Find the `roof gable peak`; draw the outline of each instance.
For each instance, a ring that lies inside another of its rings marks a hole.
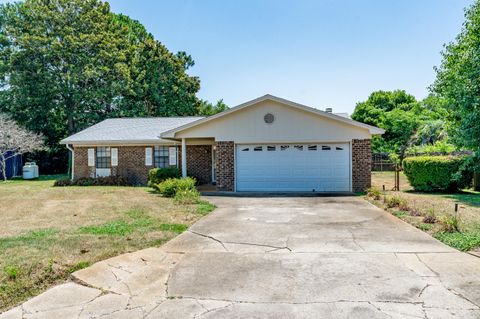
[[[379,135],[385,132],[383,129],[356,121],[346,117],[327,112],[311,107],[285,99],[269,94],[264,95],[236,106],[217,114],[199,120],[162,133],[161,136],[167,138],[174,138],[176,133],[192,127],[198,125],[215,120],[216,119],[238,111],[265,101],[270,100],[286,106],[305,111],[347,124],[367,129],[373,135]]]

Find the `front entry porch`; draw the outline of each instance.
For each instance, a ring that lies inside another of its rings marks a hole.
[[[189,176],[194,178],[198,181],[199,185],[215,185],[215,143],[213,139],[183,139],[181,145],[179,157],[180,167],[182,173],[182,177],[186,177]]]
[[[216,141],[212,138],[182,138],[181,143],[180,157],[179,161],[181,164],[182,177],[190,176],[196,178],[200,185],[210,185],[210,189],[214,187],[218,191],[234,191],[234,142]]]

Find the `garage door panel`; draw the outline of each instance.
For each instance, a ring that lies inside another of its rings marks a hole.
[[[350,190],[350,155],[348,142],[343,144],[320,144],[250,145],[237,145],[236,162],[237,191],[316,191],[325,192]]]

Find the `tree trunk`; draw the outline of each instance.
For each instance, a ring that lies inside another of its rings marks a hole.
[[[71,135],[75,133],[75,127],[72,113],[70,111],[68,115],[67,114],[68,126],[68,134]]]
[[[8,181],[7,180],[6,173],[6,160],[3,154],[0,154],[0,164],[3,177],[4,182]]]
[[[474,177],[473,186],[475,191],[480,191],[480,172],[474,172]]]
[[[67,116],[68,134],[71,135],[77,132],[76,131],[74,116],[74,104],[70,97],[68,95],[66,98],[65,96],[65,101],[67,112]]]

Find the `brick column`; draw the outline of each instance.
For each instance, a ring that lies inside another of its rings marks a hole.
[[[371,186],[371,168],[372,164],[371,139],[353,139],[352,142],[352,188],[353,192],[362,192]]]
[[[235,147],[233,141],[217,141],[216,144],[216,154],[217,158],[216,163],[216,176],[217,190],[222,191],[234,191],[234,186],[235,182],[234,177],[235,172],[234,167],[234,157]]]

